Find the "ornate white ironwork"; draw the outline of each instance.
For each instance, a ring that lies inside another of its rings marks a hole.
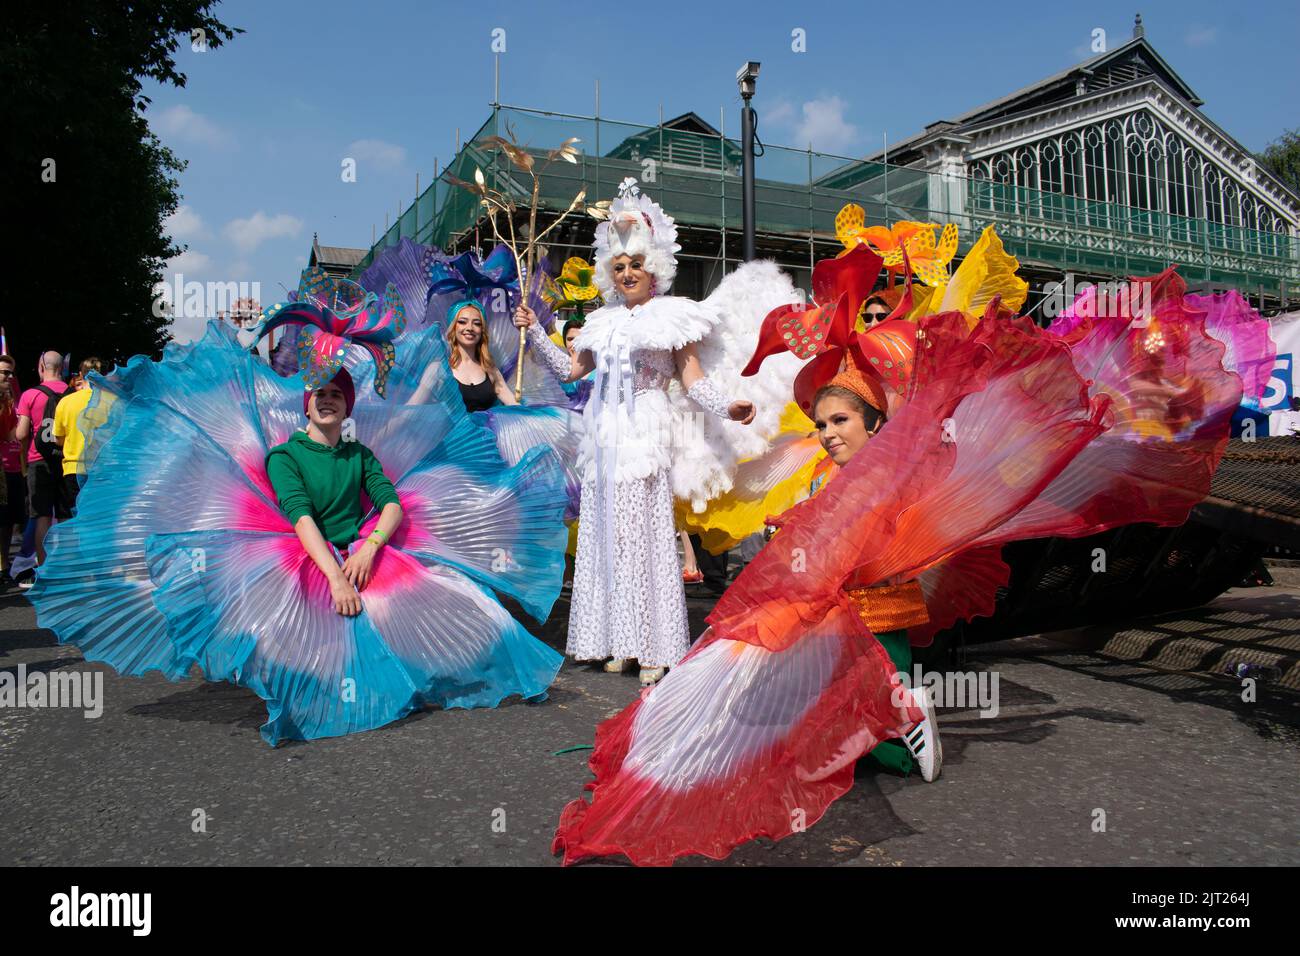
[[[1234,175],[1151,112],[1139,110],[1053,134],[975,159],[969,165],[972,212],[988,211],[1093,228],[1205,248],[1207,261],[1211,248],[1264,256],[1289,256],[1289,222],[1240,184],[1238,176],[1253,177],[1253,160]]]

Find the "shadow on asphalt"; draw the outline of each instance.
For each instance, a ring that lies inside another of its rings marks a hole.
[[[30,628],[19,630],[0,630],[0,656],[6,656],[13,651],[37,648],[51,648],[60,646],[51,631]]]
[[[979,645],[972,655],[979,655],[981,665],[991,668],[1000,660],[1026,660],[1085,675],[1100,681],[1119,684],[1159,694],[1177,703],[1199,704],[1226,711],[1264,738],[1300,742],[1300,696],[1284,688],[1261,681],[1255,687],[1256,700],[1243,701],[1243,683],[1230,677],[1160,670],[1144,662],[1112,658],[1044,637],[1027,637],[992,645]]]

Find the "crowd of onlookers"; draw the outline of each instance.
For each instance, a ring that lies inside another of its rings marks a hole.
[[[86,358],[70,381],[64,357],[52,350],[39,357],[38,384],[23,391],[19,386],[16,361],[8,354],[0,354],[0,458],[3,462],[4,482],[0,486],[0,589],[16,585],[24,591],[32,586],[45,558],[44,540],[54,522],[69,519],[75,510],[79,490],[85,478],[85,438],[76,424],[92,395],[87,376],[102,369],[98,358]]]

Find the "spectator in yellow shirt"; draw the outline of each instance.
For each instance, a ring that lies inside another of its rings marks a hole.
[[[70,511],[75,511],[76,500],[86,472],[85,451],[85,437],[77,426],[77,419],[86,408],[92,395],[92,389],[86,377],[89,372],[101,372],[101,361],[91,356],[83,361],[73,384],[74,389],[59,401],[53,417],[53,438],[63,448],[62,463],[62,477],[65,502]]]

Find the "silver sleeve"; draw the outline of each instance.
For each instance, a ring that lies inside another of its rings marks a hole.
[[[708,377],[704,376],[696,380],[686,391],[687,396],[702,408],[723,419],[729,419],[729,410],[730,402],[721,391]]]
[[[556,345],[545,333],[538,322],[527,328],[527,337],[535,358],[541,362],[562,382],[567,381],[571,374],[571,358],[567,351]]]

